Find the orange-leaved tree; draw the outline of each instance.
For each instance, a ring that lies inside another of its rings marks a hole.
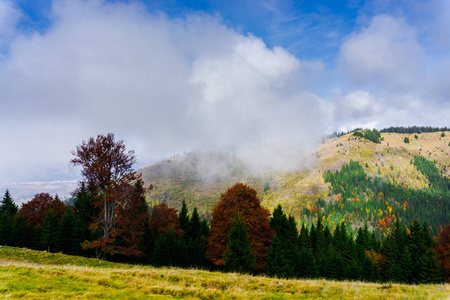
[[[247,233],[251,239],[252,251],[256,258],[255,271],[263,271],[269,245],[274,234],[269,222],[270,211],[261,206],[261,202],[257,195],[256,190],[242,183],[237,183],[220,196],[220,200],[214,207],[212,211],[211,228],[210,236],[207,249],[206,256],[212,263],[218,266],[225,266],[224,254],[227,250],[229,232],[232,226],[234,216],[239,213],[248,229]]]

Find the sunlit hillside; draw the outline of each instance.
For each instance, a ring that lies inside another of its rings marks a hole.
[[[272,210],[276,205],[281,204],[287,213],[292,214],[298,219],[304,209],[312,205],[320,198],[328,201],[334,197],[329,192],[329,184],[324,182],[323,172],[328,170],[337,171],[346,163],[352,160],[360,162],[367,174],[373,176],[381,177],[390,182],[406,184],[410,188],[418,189],[428,187],[428,179],[411,164],[415,155],[421,155],[430,160],[436,161],[436,166],[443,171],[443,175],[450,176],[450,133],[446,133],[443,137],[441,132],[410,134],[381,133],[381,144],[376,144],[368,140],[355,137],[352,133],[324,141],[311,156],[310,164],[297,172],[262,172],[254,175],[240,162],[225,155],[188,154],[172,158],[142,169],[144,181],[148,184],[153,184],[157,187],[149,195],[149,201],[156,203],[165,201],[175,208],[179,208],[184,198],[191,209],[195,206],[202,212],[209,212],[226,188],[239,181],[249,184],[256,189],[263,201],[263,205]],[[210,166],[215,169],[218,164],[223,173],[214,172],[214,176],[204,176],[204,170]],[[404,143],[405,137],[409,137],[410,143]]]

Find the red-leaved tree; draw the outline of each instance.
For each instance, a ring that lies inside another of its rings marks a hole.
[[[142,198],[145,192],[142,187],[138,189],[130,185],[134,181],[141,179],[133,169],[133,165],[136,161],[134,151],[127,151],[123,141],[115,141],[113,133],[105,135],[98,135],[96,139],[92,138],[81,143],[73,153],[75,157],[70,161],[75,166],[81,166],[86,185],[92,187],[94,193],[92,200],[101,213],[95,217],[90,227],[92,231],[101,231],[100,237],[92,242],[87,241],[82,244],[86,248],[95,248],[97,257],[101,258],[106,253],[110,255],[119,254],[137,256],[141,255],[138,245],[139,238],[143,233],[143,224],[145,224],[147,211],[141,208]]]
[[[32,200],[28,202],[23,204],[18,213],[22,216],[25,221],[32,226],[42,225],[44,219],[49,209],[53,209],[57,216],[59,220],[64,214],[67,208],[63,202],[58,199],[54,199],[50,194],[46,193],[39,193],[41,194],[36,194]]]
[[[436,253],[440,261],[446,280],[450,282],[450,224],[446,225],[440,233],[436,240],[437,244],[435,248]]]
[[[263,271],[269,245],[274,234],[269,222],[270,212],[261,206],[261,202],[257,195],[256,190],[242,183],[238,183],[230,188],[220,197],[220,201],[215,205],[212,211],[211,230],[206,255],[208,259],[218,266],[225,266],[224,253],[227,249],[229,232],[232,226],[234,216],[239,212],[248,229],[248,233],[251,239],[252,251],[256,258],[255,271]]]
[[[176,235],[180,232],[178,215],[176,209],[169,207],[166,203],[162,203],[155,206],[152,211],[150,222],[150,227],[152,230],[154,235],[156,236],[160,234],[166,234],[168,229],[171,227]]]

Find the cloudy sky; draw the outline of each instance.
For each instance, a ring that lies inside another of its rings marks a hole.
[[[0,0],[0,172],[0,183],[77,178],[79,172],[68,167],[72,152],[80,142],[92,136],[112,132],[137,154],[139,167],[173,155],[200,149],[238,149],[254,158],[255,149],[266,154],[264,161],[276,160],[289,145],[301,145],[307,150],[320,140],[323,133],[360,127],[378,128],[414,125],[449,126],[450,102],[450,0],[299,1],[278,0],[129,1],[70,0]]]

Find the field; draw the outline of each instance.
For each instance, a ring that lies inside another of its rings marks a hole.
[[[178,299],[182,298],[195,299],[448,299],[450,295],[450,285],[411,285],[366,283],[358,282],[318,280],[288,280],[228,273],[211,272],[191,269],[159,268],[112,263],[90,258],[63,255],[10,247],[2,247],[0,251],[0,298],[15,299],[132,299]]]

